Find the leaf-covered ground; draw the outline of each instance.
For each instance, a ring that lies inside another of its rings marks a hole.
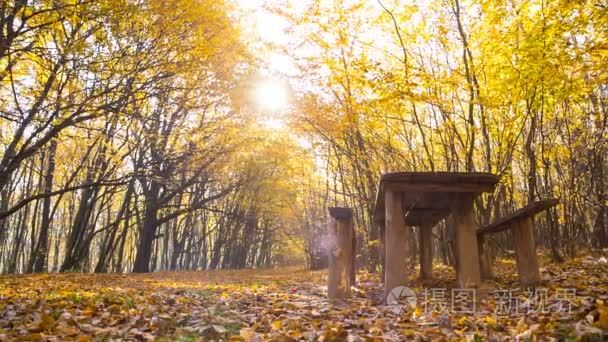
[[[549,294],[544,308],[530,311],[525,300],[512,296],[509,314],[496,308],[505,303],[498,294],[501,289],[517,289],[517,282],[514,262],[506,260],[496,264],[497,282],[485,285],[476,295],[475,313],[458,313],[451,309],[451,300],[445,299],[448,307],[438,310],[442,298],[428,294],[450,293],[454,283],[454,273],[449,267],[435,266],[435,280],[423,283],[411,275],[411,286],[419,296],[418,308],[398,314],[378,299],[383,289],[375,276],[360,273],[353,300],[330,306],[325,295],[326,273],[294,269],[185,272],[117,275],[66,274],[14,276],[0,276],[0,341],[37,340],[61,341],[122,340],[165,340],[202,341],[215,340],[256,341],[275,340],[282,341],[305,340],[331,341],[432,340],[530,340],[533,336],[540,340],[599,340],[608,338],[608,266],[601,259],[586,256],[560,264],[546,264],[542,269],[543,287]],[[575,289],[567,308],[553,299],[553,292],[559,293],[560,289]]]

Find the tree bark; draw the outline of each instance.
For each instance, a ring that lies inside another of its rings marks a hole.
[[[52,219],[51,214],[51,196],[47,196],[43,199],[42,214],[42,219],[39,234],[37,241],[37,245],[34,257],[33,268],[33,272],[47,272],[48,250],[49,238],[48,236]],[[54,138],[50,143],[48,155],[47,168],[44,178],[44,191],[46,195],[52,193],[54,175],[56,162],[55,161],[57,146],[57,142]]]

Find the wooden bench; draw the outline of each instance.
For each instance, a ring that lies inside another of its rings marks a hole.
[[[540,270],[535,246],[533,216],[537,214],[553,207],[558,204],[559,199],[546,199],[531,203],[507,216],[501,218],[492,223],[477,230],[477,238],[481,273],[483,278],[494,278],[491,260],[488,249],[484,247],[484,242],[488,234],[491,234],[510,229],[513,235],[513,242],[516,258],[519,279],[521,286],[530,286],[540,283]]]

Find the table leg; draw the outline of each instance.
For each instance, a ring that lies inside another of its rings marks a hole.
[[[453,204],[453,214],[455,233],[455,255],[457,262],[457,283],[460,288],[466,288],[477,287],[481,283],[478,251],[477,244],[476,227],[473,208],[473,204],[474,194],[461,194],[455,200]]]
[[[420,275],[422,279],[428,279],[432,278],[433,247],[432,244],[432,226],[428,225],[424,225],[419,227],[420,252]]]
[[[490,252],[489,246],[485,245],[486,239],[484,236],[477,235],[478,243],[478,251],[480,260],[480,264],[481,278],[484,279],[493,279],[494,277],[493,269],[492,264],[492,258]]]
[[[397,286],[405,285],[407,274],[407,269],[406,258],[408,254],[409,244],[407,240],[407,236],[404,214],[402,206],[402,194],[388,191],[385,194],[385,208],[386,212],[385,233],[385,241],[386,247],[385,264],[386,268],[385,273],[385,288],[384,297],[386,298],[392,289]]]

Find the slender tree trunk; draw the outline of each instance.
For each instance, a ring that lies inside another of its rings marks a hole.
[[[145,273],[150,271],[150,263],[153,250],[152,250],[158,227],[158,196],[160,189],[160,187],[155,180],[151,184],[150,194],[146,195],[146,204],[144,212],[143,226],[141,227],[138,245],[135,258],[133,272],[140,273]]]
[[[52,192],[55,167],[55,158],[57,146],[57,142],[54,138],[50,144],[48,154],[47,169],[44,178],[44,193],[48,195],[43,199],[42,212],[42,220],[35,250],[33,266],[33,272],[47,272],[49,236],[48,235],[52,219],[51,216],[51,198],[48,194]]]

